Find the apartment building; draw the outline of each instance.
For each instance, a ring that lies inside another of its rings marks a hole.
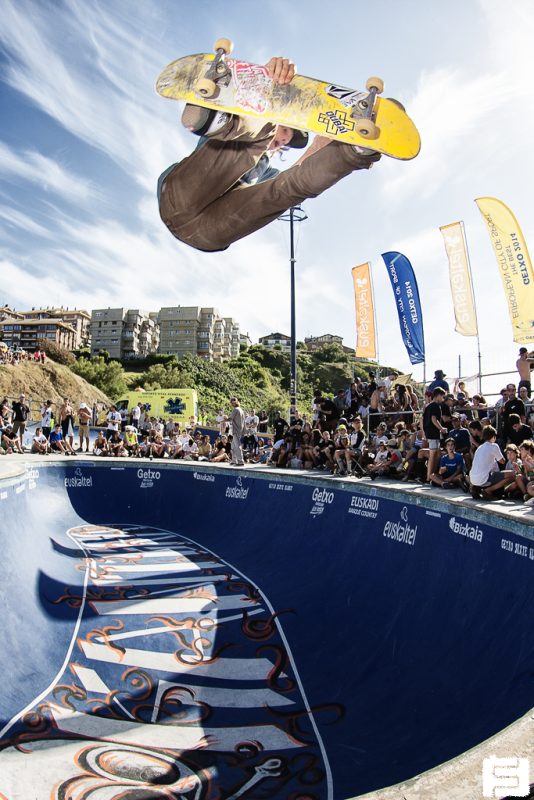
[[[339,336],[330,334],[325,334],[315,337],[311,336],[309,337],[305,337],[304,342],[308,350],[315,350],[327,345],[336,344],[343,347],[343,338]]]
[[[69,325],[60,320],[51,318],[35,319],[16,318],[8,319],[0,322],[0,333],[5,344],[9,347],[15,349],[22,349],[32,353],[38,348],[40,340],[52,341],[60,347],[70,350],[76,349],[76,331]]]
[[[274,349],[277,345],[284,351],[290,352],[291,346],[291,337],[277,332],[259,338],[259,343],[269,349]]]
[[[23,319],[25,315],[21,312],[18,312],[14,309],[13,309],[7,304],[0,308],[0,322],[2,322],[11,319]]]
[[[222,318],[215,307],[181,306],[161,308],[158,317],[160,332],[159,353],[171,354],[181,357],[187,354],[197,355],[208,360],[221,361],[226,358],[234,357],[239,354],[239,323],[232,318]]]
[[[240,327],[238,322],[232,318],[224,318],[225,324],[225,328],[223,353],[223,357],[227,357],[234,358],[238,356],[240,352]]]
[[[32,319],[36,320],[49,319],[54,319],[60,321],[74,329],[75,333],[75,343],[73,349],[77,349],[88,346],[90,339],[90,326],[91,316],[87,311],[80,309],[73,309],[60,307],[33,308],[29,311],[22,312],[25,319]]]
[[[139,309],[110,308],[106,309],[96,309],[92,311],[90,328],[91,334],[91,354],[95,355],[103,349],[109,352],[111,358],[124,359],[145,358],[149,353],[157,351],[159,343],[159,326],[153,315]]]
[[[88,312],[82,309],[58,307],[34,308],[24,311],[16,311],[5,305],[0,311],[0,321],[14,320],[27,322],[49,320],[53,320],[62,323],[75,331],[74,344],[68,348],[74,350],[88,345],[90,338],[90,316]],[[58,332],[58,338],[70,342],[71,339],[64,330],[63,334]],[[52,329],[41,326],[40,333],[52,333]],[[31,326],[27,326],[27,333],[30,333]],[[40,330],[38,324],[34,331]]]
[[[197,355],[197,340],[200,323],[200,308],[196,306],[175,306],[173,307],[162,307],[158,314],[158,321],[160,332],[159,345],[158,349],[160,353],[175,355],[182,358],[185,354]]]

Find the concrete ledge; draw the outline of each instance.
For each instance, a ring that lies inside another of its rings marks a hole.
[[[518,721],[489,739],[458,757],[408,781],[394,786],[358,796],[358,800],[365,798],[376,800],[481,800],[483,793],[482,774],[483,760],[492,756],[500,758],[530,758],[530,781],[534,780],[532,771],[534,766],[532,756],[534,748],[534,708]]]

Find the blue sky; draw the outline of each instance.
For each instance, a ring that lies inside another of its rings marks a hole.
[[[439,226],[461,219],[465,224],[473,271],[484,373],[514,369],[518,346],[514,343],[497,267],[474,197],[497,196],[513,209],[533,252],[534,234],[532,132],[534,128],[534,3],[530,0],[448,0],[423,0],[319,3],[315,0],[213,2],[209,0],[56,0],[0,0],[0,302],[23,307],[56,304],[90,308],[121,305],[155,311],[162,305],[212,305],[237,318],[254,339],[275,330],[289,333],[288,225],[279,221],[219,254],[200,254],[173,239],[159,220],[154,188],[160,171],[192,150],[196,139],[180,127],[180,104],[160,98],[153,89],[158,72],[171,60],[185,54],[210,50],[219,35],[234,39],[236,56],[264,64],[271,55],[289,55],[302,73],[361,89],[370,74],[384,78],[386,95],[400,98],[422,132],[422,154],[406,163],[385,158],[368,173],[356,173],[304,207],[309,219],[299,227],[297,255],[297,338],[329,332],[342,335],[350,347],[356,339],[350,267],[372,261],[380,360],[422,378],[423,366],[411,367],[399,333],[393,296],[380,253],[398,249],[411,259],[418,280],[425,326],[428,377],[438,367],[455,377],[461,355],[463,374],[477,372],[476,340],[455,334],[446,258]]]

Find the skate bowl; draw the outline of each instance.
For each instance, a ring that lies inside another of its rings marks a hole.
[[[534,515],[512,516],[443,492],[439,497],[388,485],[274,471],[159,462],[39,458],[24,463],[5,457],[0,478],[0,593],[3,611],[0,633],[0,796],[14,800],[138,800],[142,798],[344,800],[391,787],[447,763],[454,770],[445,794],[393,793],[387,797],[453,797],[455,760],[490,739],[498,756],[519,754],[498,751],[498,734],[525,719],[534,705]],[[457,797],[481,797],[482,762],[475,758],[474,793]]]

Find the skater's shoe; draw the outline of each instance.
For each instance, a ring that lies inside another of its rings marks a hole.
[[[377,151],[357,145],[353,145],[353,147],[354,151],[360,155],[370,155],[376,153]]]
[[[193,133],[199,136],[211,135],[219,131],[227,122],[230,116],[229,114],[191,104],[186,104],[181,119],[183,126]]]
[[[358,162],[357,167],[361,169],[367,169],[371,168],[373,164],[381,159],[382,155],[381,153],[372,149],[360,146],[361,145],[349,145],[358,157]]]

